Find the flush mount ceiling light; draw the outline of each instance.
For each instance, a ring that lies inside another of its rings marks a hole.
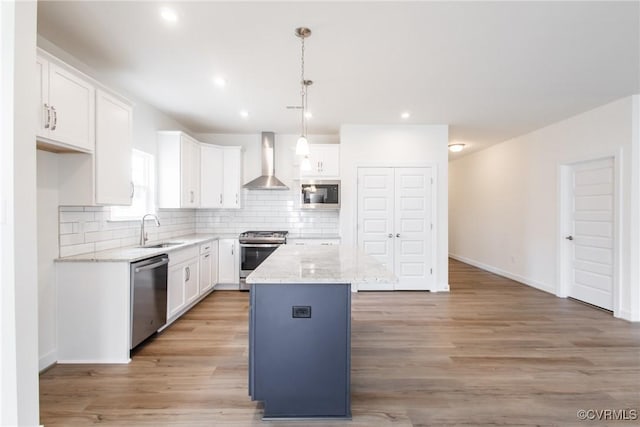
[[[249,117],[249,112],[246,110],[241,110],[239,113],[241,117],[246,119],[247,118]]]
[[[310,80],[306,80],[304,74],[305,39],[311,35],[311,29],[304,27],[300,27],[295,29],[295,35],[301,39],[301,78],[300,82],[301,88],[301,132],[296,145],[296,155],[308,156],[309,152],[309,148],[307,136],[307,119],[308,87],[314,83]],[[307,160],[302,162],[301,166],[306,166]]]
[[[178,17],[175,11],[167,7],[164,7],[160,9],[160,15],[164,21],[168,22],[169,23],[173,23],[177,22],[178,18]]]
[[[401,114],[401,118],[404,119],[406,119],[410,118],[411,114],[408,112],[404,112]]]
[[[465,144],[459,143],[453,143],[455,144],[450,144],[448,145],[448,149],[452,152],[459,152],[463,150],[465,146]]]
[[[213,81],[215,85],[222,88],[223,87],[225,87],[227,82],[226,81],[223,77],[221,77],[217,76],[219,77],[214,77]]]

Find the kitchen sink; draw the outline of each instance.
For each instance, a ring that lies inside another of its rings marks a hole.
[[[183,244],[185,242],[165,242],[163,243],[159,243],[159,244],[143,246],[143,248],[164,248],[171,247]]]

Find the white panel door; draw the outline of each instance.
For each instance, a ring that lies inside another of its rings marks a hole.
[[[571,234],[565,237],[570,248],[569,296],[608,310],[613,310],[614,256],[614,162],[612,158],[581,163],[571,167],[570,207],[572,207],[569,228]]]
[[[393,272],[394,266],[394,236],[393,232],[394,222],[394,168],[358,168],[358,175],[357,244],[360,249],[380,262],[389,270]],[[377,285],[369,289],[364,284],[359,286],[359,290],[393,290],[393,284]]]
[[[394,271],[399,280],[395,286],[395,290],[426,290],[431,289],[433,280],[432,269],[432,252],[431,248],[432,236],[432,201],[431,168],[413,168],[395,168],[395,175],[394,246]]]

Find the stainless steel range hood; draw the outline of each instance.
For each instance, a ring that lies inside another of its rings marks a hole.
[[[262,175],[246,184],[242,187],[251,190],[288,190],[289,188],[284,184],[274,175],[275,155],[275,136],[274,132],[262,132],[261,137],[262,151],[261,155],[262,171]]]

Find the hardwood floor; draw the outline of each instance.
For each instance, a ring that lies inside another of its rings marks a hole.
[[[48,426],[102,424],[112,425],[239,426],[259,425],[278,426],[459,426],[502,425],[506,426],[639,425],[640,421],[580,421],[577,410],[640,410],[640,325],[613,318],[611,314],[572,300],[561,299],[453,260],[449,261],[451,293],[398,292],[353,294],[352,306],[352,421],[261,422],[261,404],[250,401],[247,395],[247,359],[248,293],[218,290],[155,339],[136,352],[130,365],[57,365],[40,376],[41,422]]]

